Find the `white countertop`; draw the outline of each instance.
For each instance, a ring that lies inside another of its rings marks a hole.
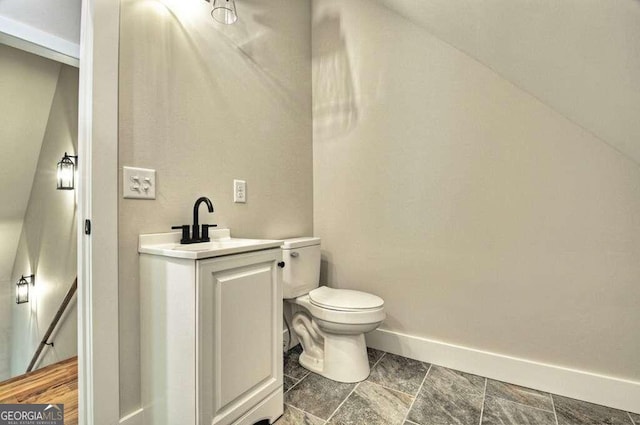
[[[177,232],[150,234],[139,235],[138,253],[157,255],[176,258],[192,259],[196,260],[254,251],[277,248],[281,247],[283,240],[248,239],[236,238],[231,238],[229,229],[210,229],[209,234],[212,241],[208,242],[180,245],[181,232]]]

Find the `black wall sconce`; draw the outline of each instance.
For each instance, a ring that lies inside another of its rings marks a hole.
[[[229,25],[235,23],[238,18],[235,2],[235,0],[205,0],[208,2],[212,3],[212,8],[211,15],[213,19],[220,23]]]
[[[16,284],[16,303],[19,304],[27,303],[29,300],[29,286],[35,284],[35,275],[34,274],[26,276],[22,275],[20,279]]]
[[[73,190],[75,187],[75,173],[77,162],[78,156],[67,155],[66,151],[61,161],[57,165],[57,190]]]

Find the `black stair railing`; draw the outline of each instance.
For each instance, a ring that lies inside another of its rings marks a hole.
[[[51,335],[53,333],[71,300],[77,291],[77,276],[71,287],[68,291],[50,325],[37,348],[35,353],[26,371],[28,373],[32,371],[38,360],[45,346],[53,346],[53,342],[48,342]]]

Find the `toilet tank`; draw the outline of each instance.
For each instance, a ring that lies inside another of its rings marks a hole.
[[[310,237],[301,237],[284,240],[282,247],[283,259],[285,266],[282,272],[283,284],[283,299],[295,298],[306,294],[319,286],[321,257],[320,244],[320,238]]]

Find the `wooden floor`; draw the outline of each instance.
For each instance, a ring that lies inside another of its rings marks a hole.
[[[25,375],[19,376],[0,383],[0,404],[64,404],[64,411],[65,425],[78,425],[78,389],[77,356],[73,358],[48,366]]]

